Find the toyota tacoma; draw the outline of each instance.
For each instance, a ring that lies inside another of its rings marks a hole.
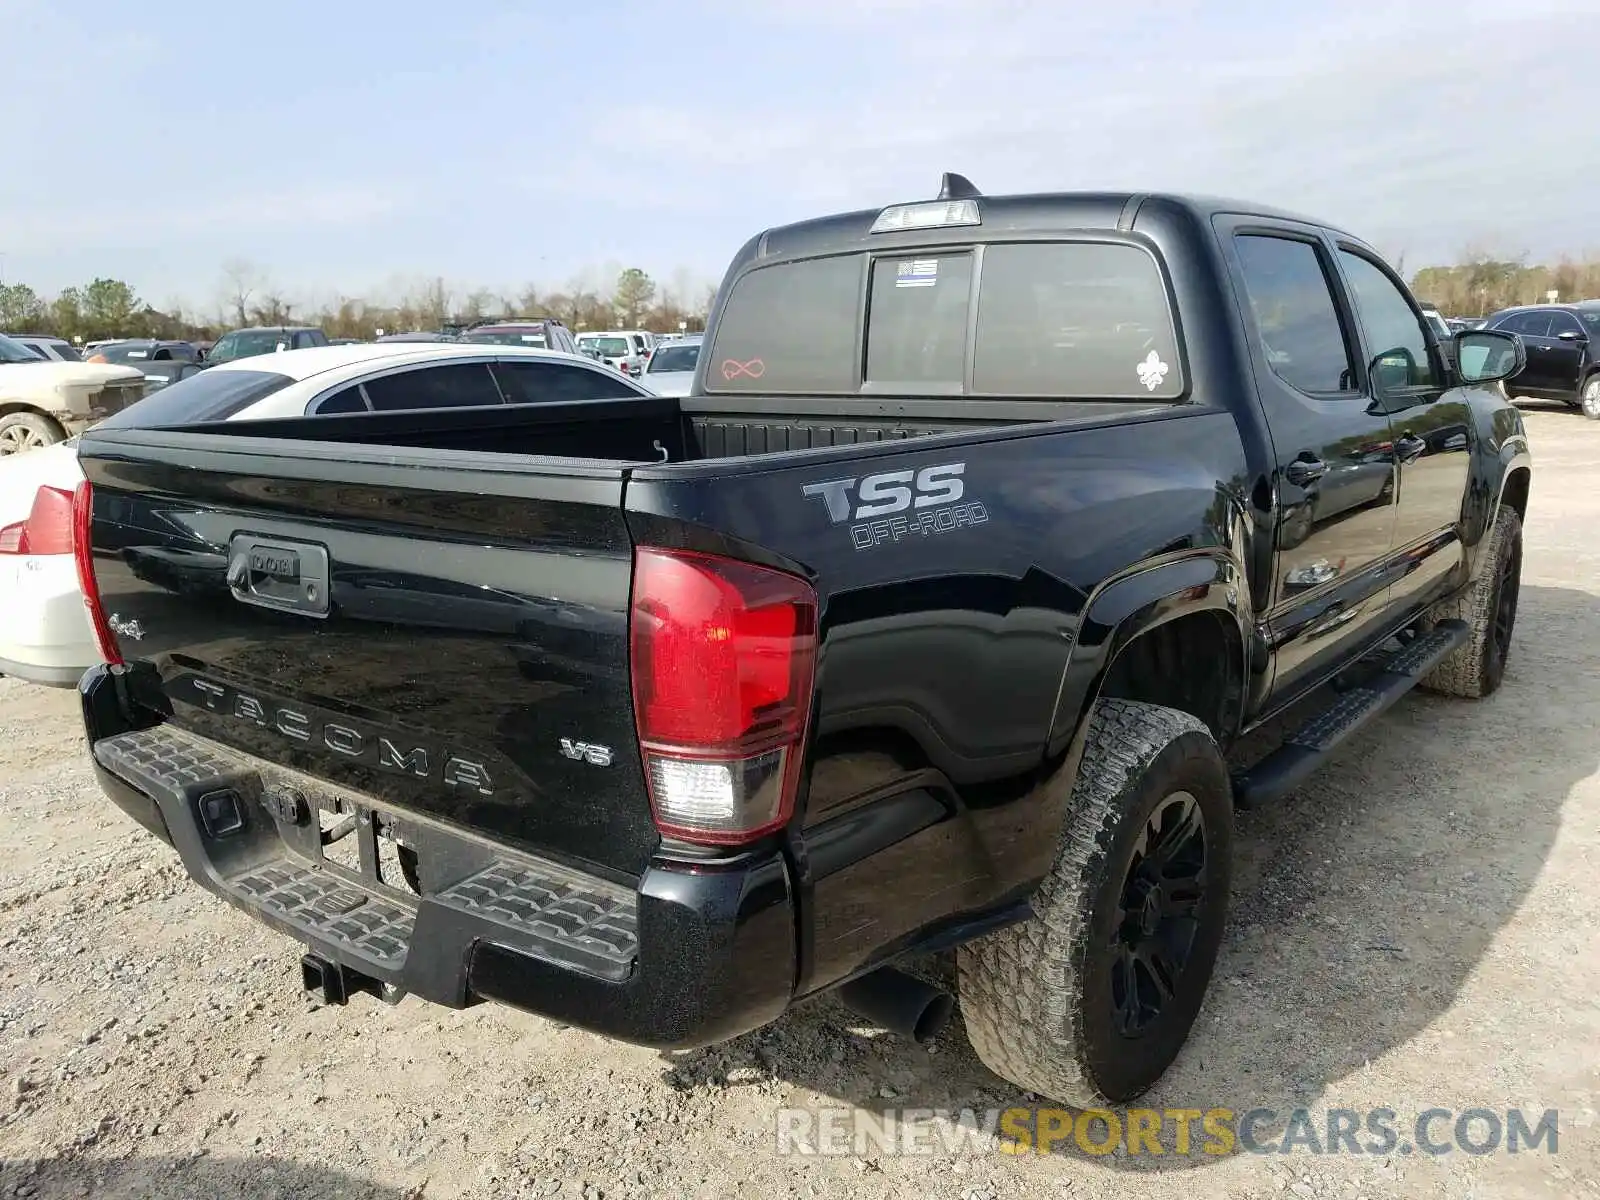
[[[134,408],[83,437],[75,535],[86,600],[105,658],[79,685],[94,769],[113,802],[176,850],[196,882],[304,945],[303,983],[327,998],[416,996],[448,1006],[495,1000],[639,1044],[686,1048],[741,1035],[827,989],[890,1029],[925,1038],[959,1005],[976,1053],[1011,1083],[1066,1103],[1125,1101],[1149,1087],[1178,1055],[1203,999],[1225,924],[1235,809],[1283,800],[1352,735],[1414,687],[1479,698],[1500,686],[1514,624],[1531,461],[1521,418],[1498,386],[1525,363],[1520,341],[1496,330],[1458,335],[1451,354],[1392,268],[1351,233],[1260,205],[1151,194],[988,196],[951,174],[937,198],[767,229],[741,249],[718,292],[690,395],[153,427]],[[1252,764],[1229,766],[1235,742],[1290,709],[1311,714]],[[912,974],[909,961],[954,950],[949,989]]]

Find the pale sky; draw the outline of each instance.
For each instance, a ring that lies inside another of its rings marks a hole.
[[[963,172],[987,193],[1116,188],[1207,191],[1290,207],[1348,227],[1412,269],[1474,245],[1541,258],[1600,249],[1600,71],[1585,66],[1600,26],[1598,0],[1439,0],[1426,4],[1331,0],[1119,3],[1007,0],[684,0],[673,5],[291,0],[231,6],[177,0],[1,0],[0,272],[47,292],[103,274],[128,280],[148,301],[213,305],[224,260],[248,258],[295,298],[382,294],[402,280],[441,274],[454,288],[558,286],[578,271],[637,264],[664,281],[681,272],[715,281],[742,240],[771,224],[933,195],[942,170]]]

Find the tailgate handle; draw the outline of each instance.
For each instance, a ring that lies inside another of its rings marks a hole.
[[[230,590],[239,601],[261,607],[322,618],[329,614],[330,571],[327,549],[320,545],[242,533],[231,538],[227,579]]]

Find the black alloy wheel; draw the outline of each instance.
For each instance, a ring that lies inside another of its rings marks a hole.
[[[1112,946],[1111,991],[1113,1028],[1124,1037],[1136,1038],[1145,1034],[1167,1011],[1193,956],[1208,886],[1209,847],[1203,809],[1191,793],[1182,790],[1169,795],[1155,807],[1134,845],[1124,875]]]

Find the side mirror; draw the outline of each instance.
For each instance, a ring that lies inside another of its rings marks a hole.
[[[1374,357],[1369,366],[1369,373],[1379,394],[1400,390],[1412,385],[1417,379],[1417,363],[1411,351],[1404,346],[1391,349]]]
[[[1499,330],[1475,330],[1458,335],[1456,342],[1458,372],[1462,381],[1469,384],[1491,383],[1508,379],[1518,374],[1526,364],[1526,350],[1519,336]]]
[[[1561,332],[1557,335],[1558,339],[1563,341],[1575,343],[1578,342],[1585,342],[1588,340],[1582,332],[1575,330],[1569,330]]]

